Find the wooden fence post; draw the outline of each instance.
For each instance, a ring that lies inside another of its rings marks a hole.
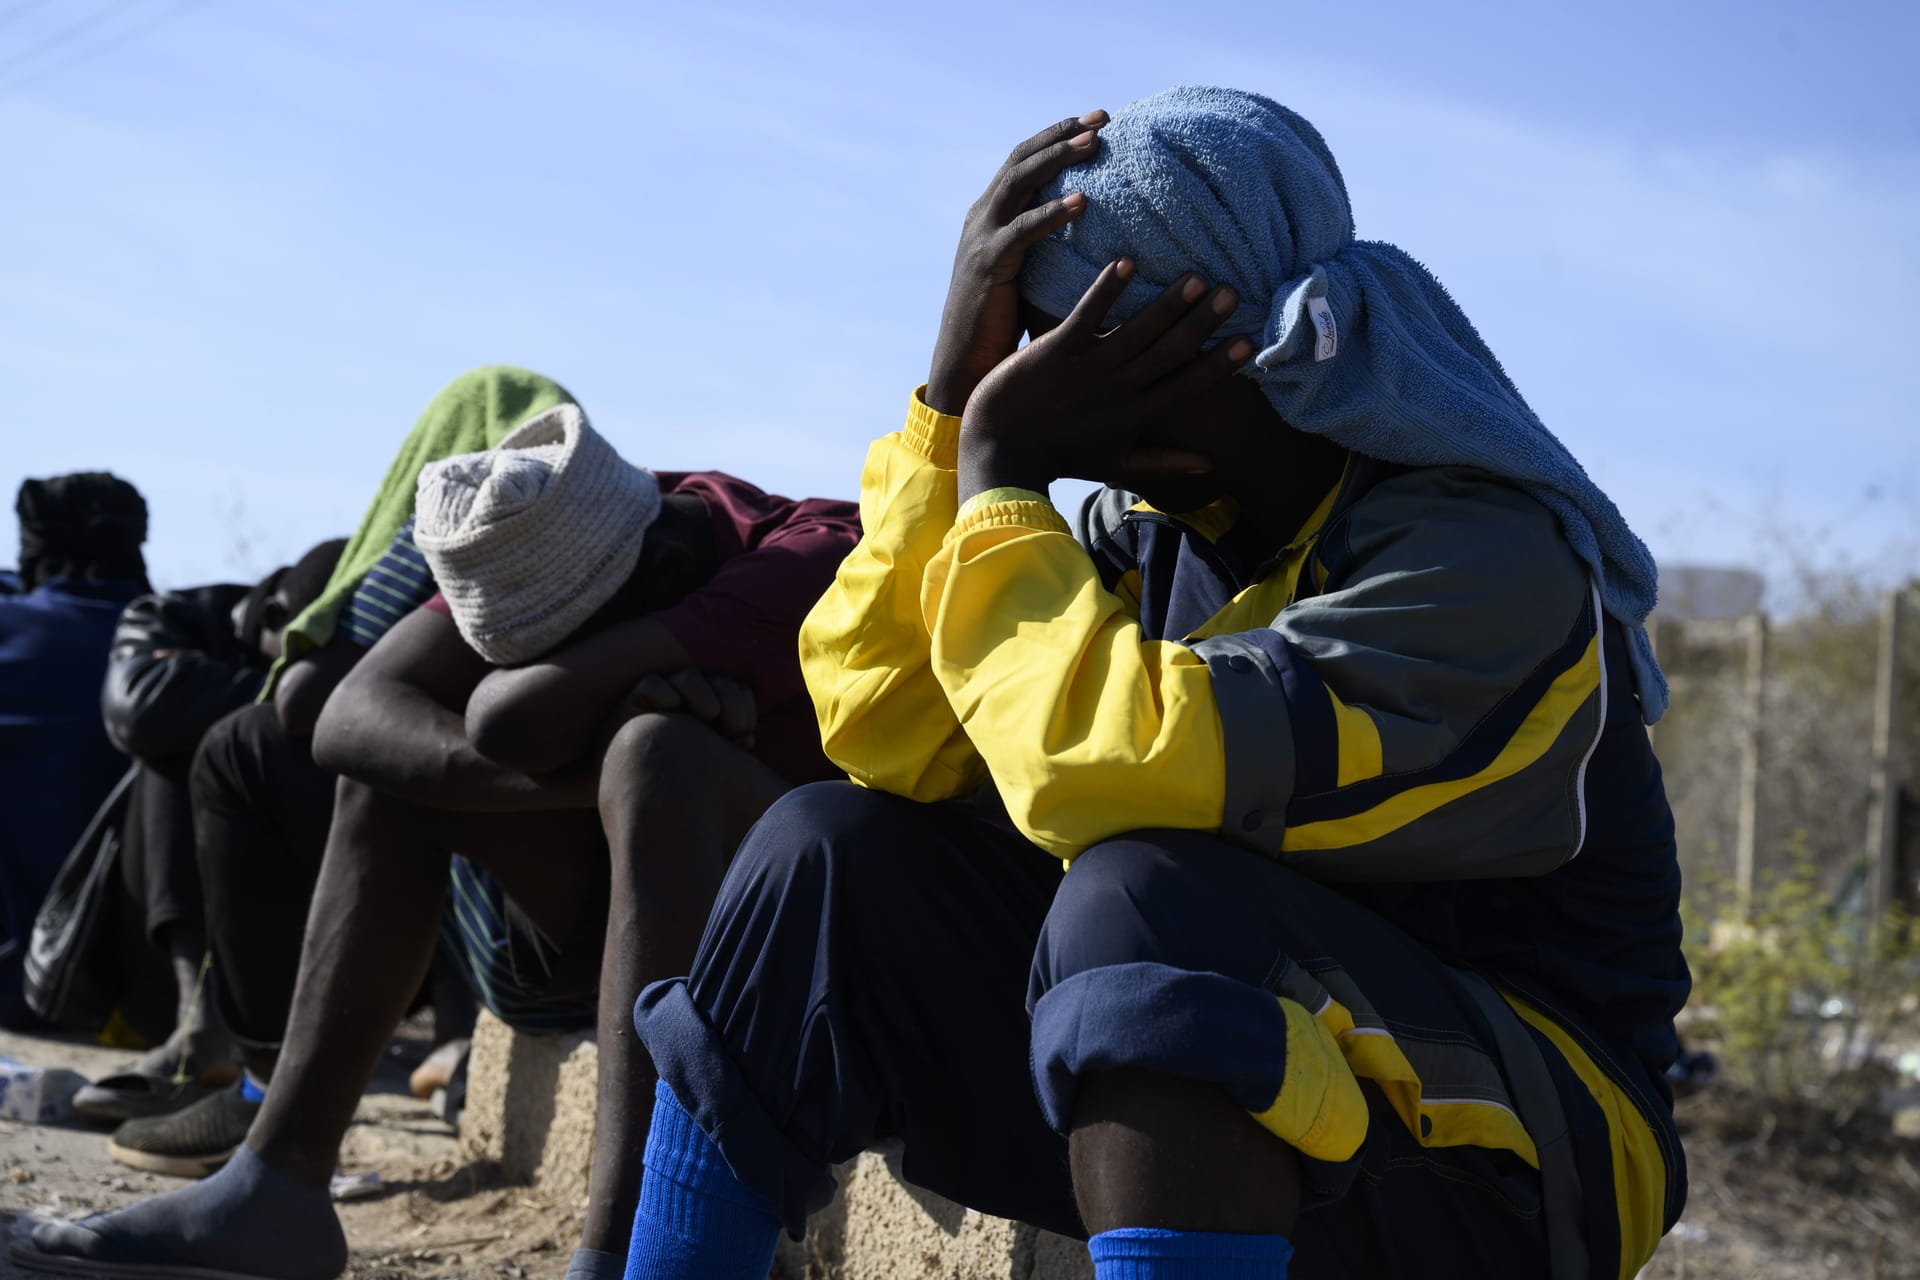
[[[1901,685],[1902,634],[1905,590],[1890,591],[1884,603],[1879,639],[1872,752],[1869,781],[1869,816],[1866,848],[1870,920],[1878,920],[1893,902],[1903,764],[1903,737]]]
[[[1764,741],[1764,706],[1767,677],[1769,630],[1765,614],[1755,613],[1746,618],[1747,646],[1744,717],[1735,862],[1735,889],[1743,911],[1750,902],[1755,885],[1759,834],[1759,813]]]

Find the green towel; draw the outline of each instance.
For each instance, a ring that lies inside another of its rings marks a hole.
[[[413,513],[418,472],[430,461],[492,448],[522,422],[557,405],[576,401],[561,385],[539,374],[509,366],[487,366],[460,375],[432,400],[403,443],[321,596],[291,622],[284,633],[282,655],[271,671],[262,699],[270,697],[279,675],[290,662],[327,643],[344,608],[360,582],[389,547],[395,534]]]

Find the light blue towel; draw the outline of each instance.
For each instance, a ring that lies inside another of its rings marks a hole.
[[[1258,382],[1284,421],[1373,458],[1399,464],[1472,466],[1514,482],[1556,514],[1572,547],[1597,577],[1605,610],[1625,624],[1642,717],[1653,724],[1668,707],[1668,691],[1643,625],[1656,600],[1657,572],[1652,557],[1613,504],[1530,408],[1444,287],[1414,259],[1390,243],[1356,240],[1348,196],[1337,164],[1317,130],[1299,115],[1260,95],[1220,88],[1180,87],[1137,101],[1112,117],[1093,160],[1070,168],[1040,199],[1083,190],[1090,201],[1086,214],[1030,251],[1020,280],[1024,297],[1049,314],[1065,316],[1107,263],[1124,254],[1139,268],[1112,315],[1117,322],[1131,316],[1186,270],[1235,287],[1242,302],[1218,336],[1252,335],[1261,349],[1244,372]]]

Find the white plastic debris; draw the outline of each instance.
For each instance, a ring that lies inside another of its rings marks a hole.
[[[55,1123],[69,1119],[73,1115],[72,1100],[75,1094],[90,1083],[85,1076],[67,1069],[37,1067],[10,1057],[0,1056],[0,1117],[30,1123]]]
[[[330,1182],[330,1197],[335,1202],[348,1202],[370,1198],[379,1195],[385,1188],[380,1174],[375,1171],[353,1174],[336,1172]]]

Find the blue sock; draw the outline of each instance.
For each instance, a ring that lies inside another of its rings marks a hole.
[[[762,1199],[737,1180],[721,1153],[662,1082],[655,1085],[656,1103],[644,1157],[645,1173],[627,1261],[626,1280],[766,1280],[781,1225]]]
[[[264,1101],[266,1087],[265,1083],[261,1081],[250,1070],[243,1073],[241,1085],[241,1094],[246,1101],[256,1103]]]
[[[1125,1228],[1093,1235],[1088,1245],[1097,1280],[1284,1280],[1293,1248],[1285,1236],[1272,1235],[1183,1232],[1142,1228]]]

